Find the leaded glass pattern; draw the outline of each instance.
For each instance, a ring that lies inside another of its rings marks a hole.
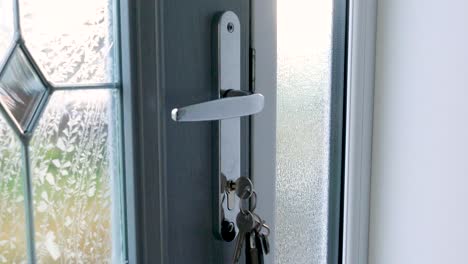
[[[112,204],[113,182],[119,181],[115,172],[119,167],[117,142],[115,135],[118,125],[118,120],[114,114],[119,112],[114,107],[115,92],[105,90],[83,91],[55,92],[40,122],[31,143],[32,173],[37,263],[111,263],[112,239],[120,239],[112,236]]]
[[[13,0],[0,0],[0,64],[2,63],[7,55],[8,49],[12,45],[14,33],[14,23]]]
[[[38,107],[46,91],[46,89],[37,74],[33,69],[26,57],[24,53],[20,48],[16,48],[13,54],[5,67],[4,71],[0,77],[0,101],[11,117],[18,125],[22,131],[26,131],[34,114]]]
[[[6,122],[2,115],[0,115],[0,263],[26,263],[26,256],[25,209],[23,177],[22,172],[21,143],[13,131]]]
[[[114,71],[113,62],[113,25],[113,1],[105,0],[20,0],[20,17],[22,33],[28,48],[49,81],[56,84],[80,84],[107,83],[114,81],[113,75]]]
[[[0,0],[0,263],[121,263],[125,261],[124,220],[122,207],[123,195],[120,140],[120,95],[118,69],[115,63],[118,59],[114,51],[114,0],[17,0],[19,9],[14,0]]]

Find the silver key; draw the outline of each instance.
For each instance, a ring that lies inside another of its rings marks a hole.
[[[245,177],[239,177],[236,181],[235,186],[236,184],[236,191],[235,189],[236,194],[239,198],[244,200],[249,199],[252,195],[254,191],[253,188],[253,184],[249,178]]]
[[[257,235],[256,231],[251,231],[253,232],[249,233],[249,237],[247,238],[248,246],[246,246],[246,264],[263,264],[263,255],[261,247],[262,246],[257,243],[258,241]]]
[[[268,236],[268,234],[260,234],[261,246],[262,244],[264,254],[267,255],[270,253],[270,244]]]
[[[235,207],[234,202],[235,204],[235,198],[234,194],[242,200],[246,200],[250,198],[254,192],[253,185],[249,178],[245,177],[239,177],[237,180],[233,181],[228,181],[227,184],[226,188],[227,202],[227,208],[232,211]]]
[[[243,246],[244,240],[245,242],[245,237],[248,232],[251,232],[254,227],[254,221],[255,223],[253,216],[250,212],[247,213],[239,212],[236,218],[236,223],[238,227],[239,231],[234,251],[234,255],[233,262],[234,264],[238,263],[240,258]]]
[[[254,228],[258,235],[261,242],[261,247],[262,245],[263,252],[265,255],[269,254],[270,250],[269,236],[270,234],[270,228],[260,216],[252,211],[251,214],[253,215],[254,219]],[[261,231],[265,230],[265,232]]]
[[[270,253],[270,241],[269,243],[270,228],[268,225],[267,226],[263,220],[262,223],[262,224],[258,230],[257,228],[257,232],[259,233],[259,237],[262,245],[264,254],[267,255]],[[265,232],[260,233],[263,230],[265,230]]]

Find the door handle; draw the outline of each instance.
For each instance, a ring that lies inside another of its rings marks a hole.
[[[233,239],[238,229],[235,223],[237,214],[240,210],[239,204],[235,202],[235,195],[229,185],[241,177],[241,123],[240,117],[253,115],[261,112],[264,106],[264,96],[260,94],[252,94],[241,90],[241,27],[240,22],[236,14],[230,11],[226,11],[217,17],[215,32],[217,70],[213,72],[216,74],[218,99],[191,105],[180,108],[174,108],[171,112],[171,118],[177,122],[218,121],[214,134],[218,139],[214,141],[214,156],[218,159],[213,162],[216,175],[213,179],[213,223],[214,233],[217,238],[229,241]],[[228,235],[225,226],[231,226],[236,228],[228,228]],[[242,175],[247,177],[250,175]]]
[[[171,113],[171,116],[174,121],[182,122],[205,121],[221,120],[252,115],[261,112],[264,106],[264,98],[262,94],[250,94],[247,92],[233,90],[229,90],[224,93],[224,98],[191,105],[180,108],[174,108]]]

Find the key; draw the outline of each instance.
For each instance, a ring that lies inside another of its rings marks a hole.
[[[251,232],[254,226],[254,219],[251,213],[249,212],[247,213],[239,212],[236,218],[236,223],[238,227],[239,231],[235,246],[234,253],[233,263],[235,264],[239,262],[240,257],[242,250],[245,238],[247,233]]]
[[[264,256],[262,247],[262,243],[259,236],[260,234],[255,230],[251,232],[247,242],[248,246],[246,246],[246,264],[264,264]]]
[[[226,186],[227,204],[227,208],[232,211],[235,207],[234,202],[235,204],[235,198],[234,194],[242,200],[246,200],[250,198],[254,192],[253,188],[253,184],[248,177],[239,177],[237,180],[233,181],[228,181]]]
[[[262,243],[260,235],[262,235],[258,232],[256,231],[254,232],[255,236],[255,244],[257,249],[258,255],[257,253],[258,260],[258,264],[264,264],[264,254],[262,246]]]
[[[265,234],[260,234],[260,237],[261,243],[263,247],[264,254],[267,255],[270,253],[270,244],[268,238],[269,237]]]
[[[261,242],[263,250],[265,255],[268,255],[270,252],[270,246],[269,239],[270,229],[268,225],[267,225],[263,222],[260,228],[260,230],[258,230],[259,236],[259,238]],[[266,233],[260,233],[261,229],[262,230],[265,229],[266,231]]]
[[[237,179],[235,183],[235,190],[236,194],[239,198],[244,200],[249,199],[252,195],[254,191],[253,188],[253,184],[249,178],[245,177],[242,176]]]
[[[257,244],[255,231],[248,233],[248,234],[246,238],[246,248],[245,253],[246,259],[246,264],[259,264],[259,253],[258,249],[259,249]]]
[[[255,225],[255,230],[257,233],[258,238],[261,243],[260,247],[262,247],[262,250],[265,255],[268,255],[270,252],[270,245],[268,237],[270,233],[270,229],[268,225],[265,224],[265,222],[258,214],[251,212],[254,218],[256,226]],[[266,234],[261,232],[262,230],[266,230]]]
[[[254,219],[254,225],[253,229],[250,233],[250,237],[246,238],[246,264],[263,264],[264,262],[262,243],[259,236],[264,222],[256,213],[250,212],[250,213]]]

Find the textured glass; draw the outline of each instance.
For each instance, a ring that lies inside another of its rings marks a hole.
[[[64,84],[84,84],[109,82],[113,80],[113,24],[113,0],[19,0],[20,4],[22,32],[27,46],[50,82]]]
[[[0,78],[0,101],[5,108],[23,131],[27,128],[46,90],[42,83],[27,60],[21,49],[17,48],[11,58],[6,65],[5,71],[3,73]]]
[[[104,263],[119,262],[112,260],[112,254],[119,251],[112,246],[122,244],[119,235],[120,219],[113,216],[120,197],[115,183],[120,179],[118,137],[119,127],[117,99],[116,91],[102,90],[79,90],[54,93],[35,132],[31,145],[31,152],[36,252],[38,263]]]
[[[2,115],[0,115],[0,263],[26,263],[26,232],[25,213],[23,189],[22,164],[21,155],[21,143],[5,121]]]
[[[293,263],[297,264],[316,263],[327,263],[328,188],[329,179],[328,168],[329,164],[330,102],[331,89],[330,84],[331,72],[332,0],[278,0],[278,77],[277,174],[276,251],[276,263]]]
[[[13,0],[0,0],[0,66],[5,59],[7,52],[8,48],[11,46],[13,38],[14,32],[13,4]]]

